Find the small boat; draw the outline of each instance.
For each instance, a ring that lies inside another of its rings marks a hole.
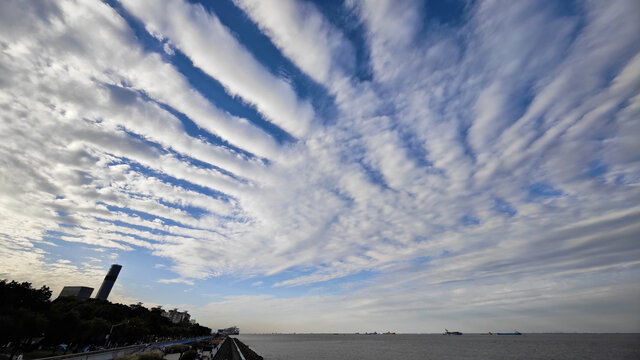
[[[509,336],[510,334],[510,336],[517,335],[521,335],[523,334],[516,330],[513,331],[515,332],[509,333],[497,333],[497,335]]]
[[[445,333],[442,334],[445,335],[462,335],[464,334],[458,331],[449,331],[446,329],[445,328]]]

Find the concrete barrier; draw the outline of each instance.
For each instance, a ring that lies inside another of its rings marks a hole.
[[[246,360],[242,352],[239,348],[235,340],[235,339],[232,338],[232,340],[236,350],[237,350],[237,354],[239,355],[240,359],[241,360]]]

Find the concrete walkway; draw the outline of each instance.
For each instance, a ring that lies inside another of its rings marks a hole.
[[[180,353],[174,353],[170,354],[166,354],[164,357],[164,359],[171,360],[178,360],[180,356]]]
[[[218,349],[214,349],[210,352],[208,351],[204,351],[203,354],[203,359],[206,358],[211,359],[216,353],[219,348],[218,346]],[[175,353],[171,354],[166,354],[164,357],[164,359],[169,360],[179,360],[180,354],[181,353]]]

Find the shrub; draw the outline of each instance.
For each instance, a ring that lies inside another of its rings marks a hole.
[[[147,352],[139,354],[136,360],[160,360],[164,357],[163,356],[162,352],[158,350],[153,350],[155,351]]]
[[[158,350],[155,350],[150,352],[138,353],[119,357],[115,360],[162,360],[163,356],[162,352]]]
[[[167,354],[174,353],[182,353],[190,349],[188,345],[180,344],[176,344],[170,346],[165,349]]]
[[[191,350],[184,352],[180,359],[181,360],[195,360],[197,355],[197,352],[194,350]]]
[[[210,340],[201,340],[190,344],[194,350],[195,349],[201,349],[205,351],[211,351],[213,347],[213,346]]]

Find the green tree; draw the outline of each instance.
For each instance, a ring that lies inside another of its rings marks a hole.
[[[102,344],[105,340],[106,335],[109,333],[111,326],[109,322],[104,319],[100,318],[94,318],[87,321],[83,321],[82,326],[84,336],[82,342],[83,345],[98,345]]]
[[[15,281],[0,280],[0,344],[12,343],[12,356],[33,338],[41,337],[47,326],[47,319],[46,314],[49,308],[51,292],[49,288],[44,286],[39,289],[32,288],[31,283],[27,282],[19,283]]]
[[[105,336],[113,329],[110,341],[121,344],[150,340],[154,337],[192,337],[210,335],[211,329],[200,325],[187,322],[174,324],[158,310],[149,310],[143,307],[131,307],[102,300],[90,299],[83,301],[73,297],[63,297],[50,302],[51,290],[45,286],[35,290],[28,282],[19,283],[15,281],[0,280],[0,345],[12,342],[14,352],[22,345],[28,343],[30,339],[45,335],[44,344],[55,345],[63,343],[79,348],[92,344],[97,345],[104,344]]]
[[[47,332],[47,341],[51,344],[58,344],[62,343],[71,344],[79,344],[82,340],[82,321],[78,312],[74,310],[59,309],[54,306],[52,309],[49,325]]]

